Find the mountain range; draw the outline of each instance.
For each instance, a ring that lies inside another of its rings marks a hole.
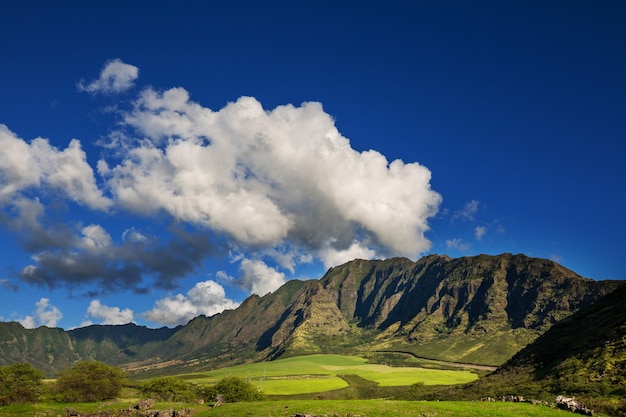
[[[521,255],[503,254],[455,258],[431,254],[415,262],[405,258],[393,258],[385,260],[355,260],[331,269],[319,280],[289,281],[274,292],[263,296],[251,295],[237,308],[210,317],[198,316],[183,327],[154,329],[130,324],[116,326],[96,325],[66,331],[58,328],[26,329],[16,322],[0,322],[0,365],[18,362],[28,362],[51,376],[80,359],[93,359],[120,366],[132,372],[164,373],[185,370],[209,369],[238,363],[313,353],[342,353],[377,350],[409,352],[421,357],[496,366],[504,364],[525,347],[568,317],[618,289],[623,281],[598,281],[583,277],[553,261]]]

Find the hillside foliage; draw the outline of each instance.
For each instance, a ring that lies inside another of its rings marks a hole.
[[[152,397],[157,400],[161,401],[182,402],[190,402],[194,400],[196,396],[195,389],[193,385],[177,377],[170,376],[166,377],[162,377],[151,380],[143,385],[139,391],[145,396]]]
[[[43,372],[34,368],[33,366],[27,363],[17,363],[12,365],[0,367],[0,406],[4,406],[12,404],[29,403],[33,403],[38,400],[43,391],[43,385],[42,380],[44,376]]]
[[[79,361],[71,367],[61,372],[54,385],[54,394],[57,399],[64,402],[89,402],[102,401],[114,398],[119,395],[122,389],[125,378],[124,372],[118,368],[96,361]]]

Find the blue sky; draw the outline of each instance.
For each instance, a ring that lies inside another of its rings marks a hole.
[[[498,2],[250,1],[214,2],[29,1],[0,4],[0,224],[0,320],[68,328],[92,324],[138,323],[152,327],[181,325],[198,314],[210,315],[235,306],[252,293],[263,295],[290,279],[320,278],[328,268],[354,258],[404,256],[414,259],[433,252],[454,257],[511,252],[552,259],[584,276],[596,279],[626,279],[623,255],[626,168],[623,163],[626,132],[626,9],[623,1]]]

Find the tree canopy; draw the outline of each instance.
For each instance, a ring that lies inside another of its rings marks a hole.
[[[264,396],[253,384],[238,377],[231,376],[222,379],[216,384],[214,386],[208,387],[203,391],[203,396],[210,401],[215,400],[217,395],[221,395],[224,402],[238,402],[262,400]]]
[[[28,363],[17,363],[0,367],[0,405],[7,405],[19,403],[32,403],[37,401],[43,390],[43,373]]]
[[[114,398],[120,394],[125,378],[124,372],[122,370],[98,361],[79,361],[69,368],[61,372],[55,384],[55,392],[60,400],[68,402],[92,402],[105,400]]]
[[[142,394],[152,396],[161,401],[188,402],[192,401],[195,396],[195,391],[193,386],[189,383],[177,377],[161,377],[150,381],[144,384],[141,389]]]

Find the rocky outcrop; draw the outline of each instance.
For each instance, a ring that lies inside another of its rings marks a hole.
[[[590,416],[594,415],[594,411],[587,407],[582,404],[573,397],[567,397],[560,395],[556,397],[556,406],[561,409],[574,413],[583,415]]]

